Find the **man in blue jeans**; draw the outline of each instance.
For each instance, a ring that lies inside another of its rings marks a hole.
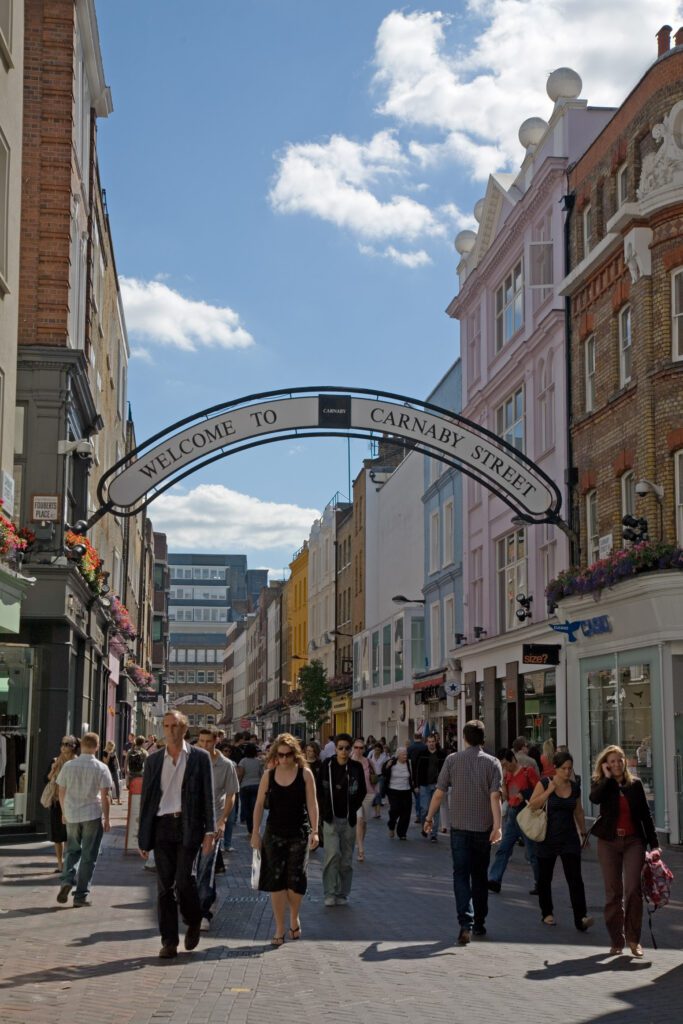
[[[110,830],[109,810],[112,781],[108,767],[96,758],[100,738],[95,732],[87,732],[81,740],[81,754],[76,758],[64,764],[56,780],[63,817],[66,826],[67,842],[57,901],[62,904],[66,903],[75,883],[73,906],[78,908],[90,905],[90,886],[104,832]]]
[[[436,734],[430,734],[427,738],[425,751],[418,754],[413,766],[413,773],[419,792],[423,820],[426,815],[436,788],[439,775],[447,755],[439,746]],[[432,843],[436,843],[440,820],[438,811],[434,817],[430,839]]]
[[[503,838],[488,874],[488,889],[499,894],[504,873],[518,839],[523,839],[528,859],[533,871],[534,885],[529,895],[537,895],[538,872],[538,862],[535,843],[524,834],[517,823],[517,816],[530,797],[539,780],[537,768],[519,764],[513,749],[504,747],[498,755],[504,774],[502,797],[508,802]]]
[[[458,944],[463,946],[468,944],[472,935],[479,937],[486,935],[485,922],[488,910],[488,870],[491,846],[501,842],[501,804],[502,772],[499,760],[483,751],[482,747],[485,736],[483,722],[474,719],[466,724],[463,731],[464,749],[446,757],[424,824],[424,831],[429,833],[445,794],[451,789],[450,809],[451,841],[454,892],[459,926]]]

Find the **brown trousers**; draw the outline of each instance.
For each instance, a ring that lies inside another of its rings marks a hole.
[[[640,837],[635,835],[611,840],[598,839],[597,854],[603,876],[606,900],[604,911],[606,926],[613,946],[623,948],[624,943],[640,943],[643,910],[641,884],[641,873],[644,860],[645,847]]]

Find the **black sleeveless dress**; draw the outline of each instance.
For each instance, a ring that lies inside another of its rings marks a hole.
[[[259,879],[259,891],[276,892],[288,889],[302,895],[306,893],[310,827],[306,803],[306,793],[303,769],[300,765],[292,783],[286,786],[279,785],[275,779],[275,769],[270,770],[268,789],[268,806],[269,812],[261,848],[261,869]]]

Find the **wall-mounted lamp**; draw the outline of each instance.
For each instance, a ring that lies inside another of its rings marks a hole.
[[[648,520],[643,517],[637,517],[627,514],[622,519],[622,527],[623,525],[622,535],[625,540],[637,543],[649,540],[648,525]]]
[[[487,630],[480,626],[474,626],[473,631],[474,635],[477,640],[480,640],[482,636],[487,636]]]
[[[635,492],[638,497],[642,497],[650,493],[654,494],[657,500],[661,503],[663,502],[664,494],[664,488],[661,486],[647,479],[640,479],[635,485]]]
[[[516,595],[516,600],[521,607],[516,610],[515,614],[518,620],[522,622],[532,617],[530,606],[533,601],[533,596],[526,596],[523,592]]]
[[[402,604],[412,603],[421,604],[425,605],[425,599],[416,599],[418,598],[411,599],[406,597],[405,595],[400,594],[392,597],[392,602]]]
[[[459,646],[466,642],[466,634],[458,632],[454,634],[455,643]]]

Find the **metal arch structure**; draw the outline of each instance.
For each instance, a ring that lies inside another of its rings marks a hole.
[[[312,437],[340,437],[391,441],[438,460],[475,479],[509,506],[520,525],[550,523],[570,533],[560,514],[562,499],[556,483],[532,460],[486,428],[437,405],[397,393],[325,386],[287,389],[254,394],[210,407],[176,422],[140,444],[101,476],[98,485],[99,508],[86,520],[86,531],[107,513],[133,517],[175,484],[219,459],[270,443]]]

